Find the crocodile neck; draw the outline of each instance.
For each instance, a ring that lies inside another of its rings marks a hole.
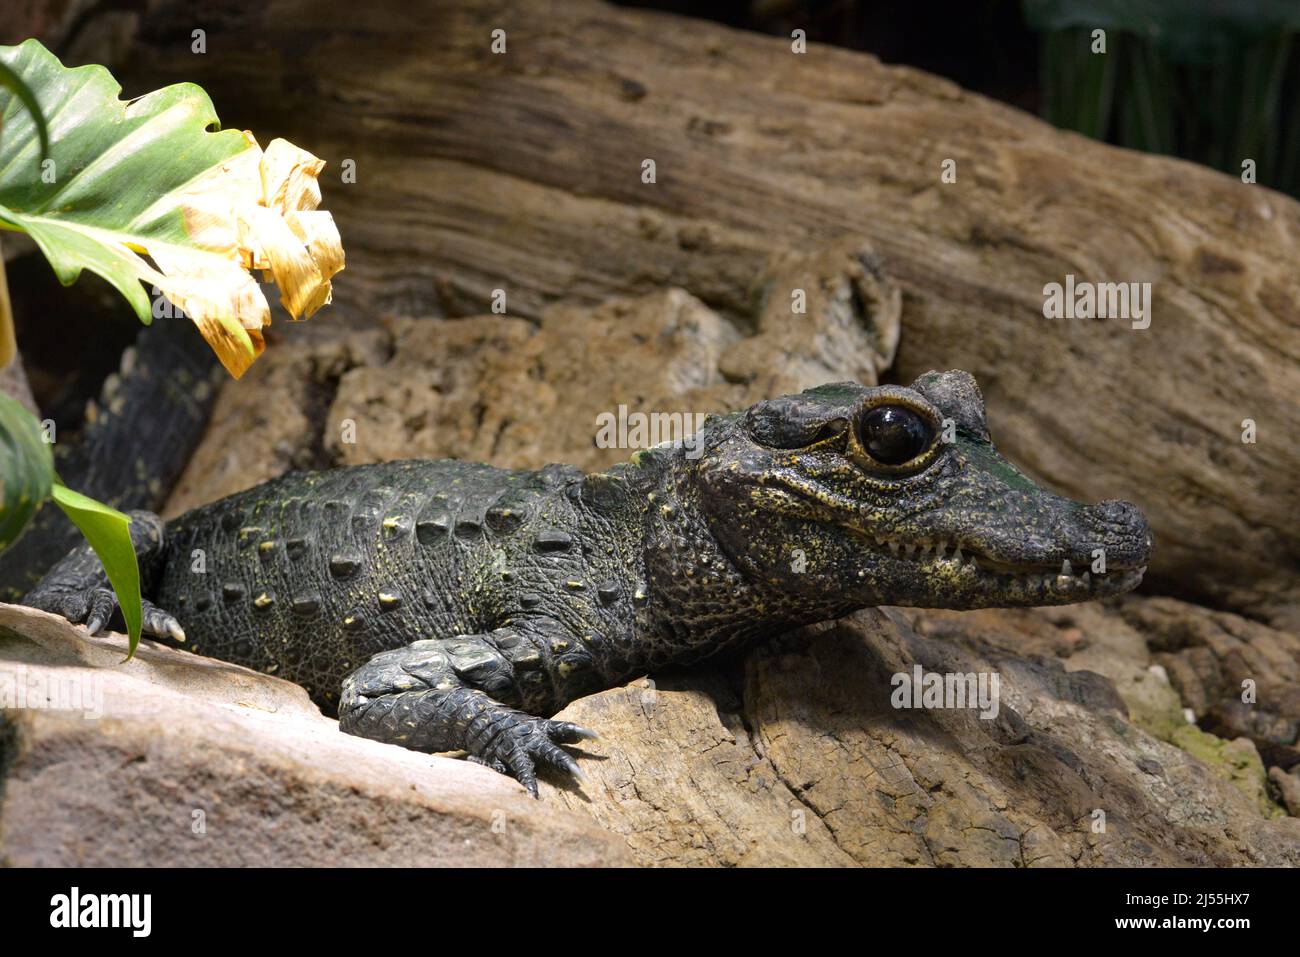
[[[654,480],[645,487],[644,552],[650,602],[646,610],[646,624],[661,638],[647,667],[690,662],[790,628],[842,615],[857,607],[842,596],[799,597],[779,590],[740,567],[710,530],[695,478],[694,463],[681,448],[658,453],[652,465]]]

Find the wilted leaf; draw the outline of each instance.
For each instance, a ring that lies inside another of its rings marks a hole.
[[[64,284],[71,284],[86,267],[116,286],[146,324],[154,318],[152,304],[143,283],[156,288],[192,318],[228,370],[238,378],[263,348],[262,327],[270,322],[269,305],[248,270],[264,270],[280,288],[282,302],[293,318],[305,318],[331,299],[330,278],[344,266],[341,244],[330,214],[315,209],[320,199],[317,177],[324,162],[283,140],[273,140],[264,153],[249,133],[222,131],[208,95],[194,84],[177,84],[128,102],[119,99],[120,87],[105,68],[92,65],[68,70],[38,42],[31,39],[16,47],[0,47],[0,60],[32,90],[49,125],[50,155],[41,162],[37,127],[17,97],[0,89],[0,224],[30,233]]]

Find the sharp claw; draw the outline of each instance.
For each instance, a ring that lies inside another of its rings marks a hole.
[[[186,642],[186,637],[184,631],[178,622],[173,620],[167,625],[166,632],[168,636],[179,642]]]
[[[510,769],[511,773],[535,798],[539,797],[535,766],[534,762],[525,754],[517,753],[512,757],[506,757],[505,762]]]
[[[94,635],[98,633],[104,626],[105,620],[96,615],[88,618],[85,624],[89,634]]]
[[[599,736],[592,731],[569,722],[558,722],[541,719],[521,721],[509,732],[516,736],[516,747],[504,760],[504,767],[499,766],[497,759],[472,757],[475,761],[497,767],[519,782],[535,798],[540,798],[535,761],[544,761],[568,773],[579,782],[586,782],[589,778],[574,758],[557,745],[557,741],[572,742],[578,739],[594,739]]]
[[[580,781],[586,781],[586,775],[572,756],[554,744],[542,749],[541,756],[551,764],[568,773]]]

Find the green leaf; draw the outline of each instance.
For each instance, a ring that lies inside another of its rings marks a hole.
[[[32,414],[17,401],[0,393],[0,549],[6,547],[18,537],[42,502],[49,496],[54,474],[51,446],[44,440],[40,425]]]
[[[0,549],[16,539],[40,504],[51,496],[79,529],[97,554],[116,594],[126,622],[130,640],[128,657],[134,654],[141,631],[142,615],[140,581],[135,550],[130,537],[128,515],[65,487],[55,479],[51,446],[44,440],[39,423],[29,411],[9,396],[0,394]]]
[[[40,154],[42,158],[47,157],[49,152],[48,127],[35,96],[20,76],[3,63],[0,63],[0,88],[8,89],[17,97],[34,121],[40,144]],[[0,136],[4,131],[0,126]]]
[[[142,612],[139,569],[129,530],[130,520],[125,514],[59,484],[54,484],[51,496],[83,534],[100,559],[118,599],[127,627],[129,638],[128,659],[134,655],[141,632]]]

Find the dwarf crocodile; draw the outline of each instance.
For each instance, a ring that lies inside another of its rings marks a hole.
[[[696,441],[655,447],[598,475],[557,464],[529,472],[454,461],[406,461],[291,473],[165,522],[149,512],[131,513],[145,596],[145,632],[299,683],[351,733],[424,751],[460,750],[535,790],[539,762],[582,777],[574,757],[564,749],[592,732],[551,718],[566,702],[669,665],[686,663],[798,626],[880,604],[957,608],[1062,604],[1118,594],[1140,583],[1152,541],[1143,513],[1125,501],[1080,504],[1038,487],[995,451],[986,424],[983,400],[972,376],[958,371],[923,375],[909,387],[837,383],[761,402],[742,412],[709,417]],[[82,546],[57,564],[24,601],[98,630],[120,613],[94,553]]]

